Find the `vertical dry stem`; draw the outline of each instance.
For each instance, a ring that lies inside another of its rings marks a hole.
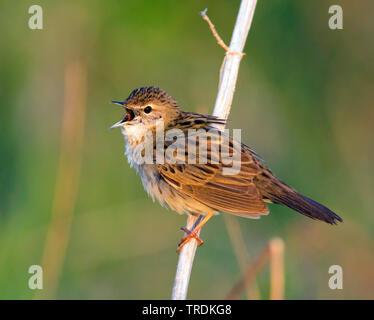
[[[226,54],[220,77],[219,88],[213,113],[213,115],[227,119],[231,106],[240,64],[242,53],[252,21],[254,12],[256,6],[257,0],[242,0],[236,22],[229,48]],[[187,293],[190,276],[195,254],[197,246],[197,241],[193,240],[186,244],[182,249],[179,255],[179,259],[175,279],[172,295],[172,300],[183,300],[187,298]],[[187,222],[187,228],[197,222],[195,217],[189,216]]]
[[[284,299],[284,243],[282,239],[278,238],[274,238],[270,243],[270,253],[271,257],[270,266],[270,300],[280,300]]]

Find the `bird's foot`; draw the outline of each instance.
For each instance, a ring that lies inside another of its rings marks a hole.
[[[184,227],[182,227],[180,228],[188,234],[181,239],[177,249],[177,252],[181,252],[180,251],[187,243],[193,239],[197,240],[199,244],[199,246],[203,244],[205,242],[199,238],[198,234],[198,230],[194,230],[190,231],[190,230]]]

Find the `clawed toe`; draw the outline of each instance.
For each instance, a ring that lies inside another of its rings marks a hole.
[[[205,242],[199,238],[197,234],[198,231],[194,230],[190,231],[190,230],[184,227],[182,227],[180,228],[188,234],[182,238],[178,246],[177,251],[178,253],[191,239],[195,239],[198,241],[199,245],[201,245]]]

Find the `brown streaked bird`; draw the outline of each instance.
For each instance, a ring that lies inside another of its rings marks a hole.
[[[152,142],[153,147],[152,160],[156,160],[156,126],[162,120],[164,130],[179,129],[188,136],[189,129],[203,129],[212,131],[216,126],[225,124],[225,120],[213,116],[196,113],[182,111],[176,101],[163,90],[153,87],[143,87],[134,90],[124,102],[112,101],[126,108],[126,112],[123,119],[110,128],[121,127],[126,141],[126,154],[131,165],[135,167],[141,178],[145,189],[152,198],[158,200],[160,204],[182,214],[202,215],[197,226],[192,230],[187,230],[187,235],[180,240],[178,251],[192,238],[196,238],[201,245],[202,241],[197,236],[197,232],[211,217],[219,212],[223,212],[243,217],[258,218],[269,213],[267,203],[282,204],[310,218],[323,221],[330,224],[336,224],[343,219],[328,208],[307,197],[302,195],[276,177],[265,165],[259,157],[247,146],[229,137],[229,154],[233,154],[235,146],[239,144],[240,162],[240,168],[236,174],[223,174],[226,166],[221,157],[216,158],[213,151],[215,143],[222,144],[222,138],[212,139],[205,145],[208,156],[206,163],[187,163],[188,150],[181,156],[185,162],[170,163],[165,157],[163,162],[138,163],[137,158],[144,148],[144,142]],[[166,150],[173,141],[163,140],[162,151]],[[215,135],[220,136],[222,132],[217,129]],[[148,137],[145,132],[151,133]]]

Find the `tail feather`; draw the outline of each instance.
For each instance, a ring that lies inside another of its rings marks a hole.
[[[330,224],[336,224],[343,221],[338,215],[326,207],[319,203],[307,197],[300,194],[295,190],[290,187],[273,176],[272,178],[267,181],[267,183],[263,183],[255,184],[260,191],[263,196],[269,199],[273,202],[281,204],[286,206],[310,218],[323,221]]]

